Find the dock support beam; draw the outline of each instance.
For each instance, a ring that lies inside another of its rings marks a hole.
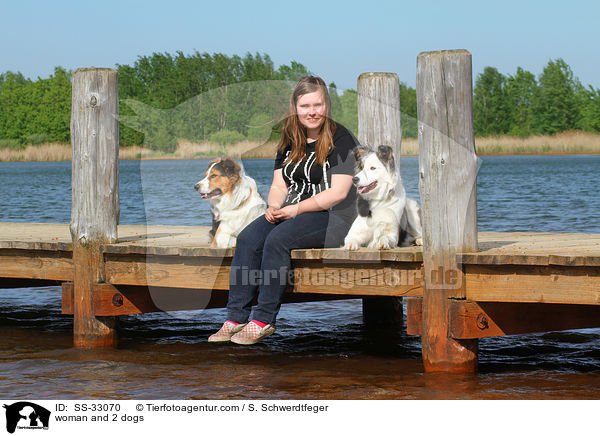
[[[424,285],[422,325],[422,349],[424,368],[427,372],[440,371],[459,373],[468,373],[477,371],[477,340],[457,340],[450,337],[449,325],[451,300],[465,300],[463,272],[456,259],[457,252],[474,252],[478,249],[477,232],[476,192],[477,158],[475,150],[473,126],[472,77],[471,55],[466,49],[420,53],[417,58],[417,95],[419,151],[419,183],[422,208],[423,235]]]
[[[368,72],[360,75],[357,82],[358,98],[358,139],[360,144],[376,149],[380,145],[389,145],[394,151],[396,169],[400,174],[401,140],[402,136],[400,103],[400,89],[398,76],[394,73]],[[367,325],[402,329],[403,323],[403,310],[402,297],[365,297],[362,302],[363,306],[363,320]]]
[[[118,164],[119,133],[118,128],[118,74],[116,70],[100,68],[77,69],[73,74],[72,85],[71,139],[72,145],[72,209],[70,229],[73,243],[74,285],[74,345],[78,348],[111,348],[116,346],[116,317],[94,317],[94,290],[96,284],[104,282],[105,275],[102,244],[117,242],[117,227],[119,215]]]

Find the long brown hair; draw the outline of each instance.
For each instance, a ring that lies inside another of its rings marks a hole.
[[[326,106],[326,112],[325,119],[321,127],[317,141],[315,159],[317,164],[324,165],[327,156],[333,148],[333,136],[336,129],[336,125],[331,118],[331,102],[329,93],[324,81],[320,77],[312,76],[307,76],[300,79],[292,93],[287,113],[282,121],[283,125],[281,138],[278,145],[278,150],[283,151],[291,142],[291,152],[286,162],[290,162],[297,163],[304,158],[307,138],[305,127],[301,125],[297,115],[296,106],[298,99],[303,95],[314,92],[321,91],[324,97]]]

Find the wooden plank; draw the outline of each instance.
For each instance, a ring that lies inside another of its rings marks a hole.
[[[70,252],[56,251],[41,251],[5,249],[0,250],[0,277],[9,278],[21,278],[64,281],[70,281],[73,277],[73,269],[72,256]]]
[[[459,339],[465,339],[554,331],[600,327],[600,306],[523,303],[491,303],[460,301],[452,301],[450,336]]]
[[[345,263],[339,263],[302,262],[298,261],[294,263],[294,293],[314,293],[337,294],[364,296],[374,295],[387,296],[422,296],[422,271],[420,263],[398,263],[388,262],[375,264]]]
[[[385,261],[408,262],[422,262],[422,247],[413,246],[415,247],[401,247],[388,250],[381,250],[366,248],[362,248],[355,251],[351,251],[337,248],[317,249],[292,250],[292,259],[303,260],[328,260],[358,262],[376,262]]]
[[[478,232],[479,251],[459,254],[458,263],[499,265],[504,264],[583,266],[600,266],[600,234],[559,233],[499,232]],[[170,226],[120,225],[118,229],[119,239],[116,244],[108,244],[103,247],[104,253],[125,254],[144,254],[219,257],[231,257],[234,249],[212,249],[208,247],[208,227]],[[0,249],[12,249],[54,251],[72,251],[72,242],[67,224],[1,222],[0,227]],[[385,251],[367,249],[351,252],[335,248],[306,250],[294,250],[291,255],[295,259],[332,259],[358,261],[422,261],[421,247],[404,247]]]
[[[116,287],[107,283],[95,284],[94,295],[94,316],[111,316],[128,315],[166,311],[187,310],[198,310],[217,307],[224,307],[227,300],[227,294],[220,291],[214,291],[203,289],[161,288],[157,287],[125,286]],[[62,314],[73,314],[73,290],[72,283],[63,283]]]
[[[25,223],[3,222],[0,225],[0,249],[16,249],[33,250],[56,251],[72,251],[72,242],[68,224],[36,223]]]
[[[421,264],[416,262],[412,263],[394,263],[390,262],[373,264],[322,263],[317,261],[293,261],[295,273],[294,293],[311,293],[359,295],[414,296],[422,295],[421,281],[422,277]],[[214,259],[198,257],[140,256],[128,255],[124,256],[106,255],[106,280],[112,284],[169,287],[175,284],[181,288],[198,288],[224,290],[229,290],[229,271],[230,259]]]
[[[423,234],[423,255],[425,283],[423,294],[422,354],[425,371],[438,371],[462,373],[474,372],[477,367],[477,341],[457,342],[448,337],[448,322],[449,298],[463,298],[464,291],[462,271],[455,256],[462,252],[478,252],[476,179],[477,175],[477,158],[475,150],[473,124],[472,79],[471,55],[466,49],[419,53],[417,60],[417,102],[419,129],[419,184],[422,212]],[[441,272],[434,281],[434,272]]]
[[[223,290],[229,290],[229,267],[231,259],[218,259],[199,257],[159,256],[131,255],[105,255],[106,281],[113,284],[126,285],[189,288],[197,288]]]
[[[515,303],[477,302],[461,300],[452,300],[451,304],[449,328],[449,335],[455,339],[469,339],[565,330],[600,327],[600,306],[535,303]],[[421,335],[422,299],[409,299],[407,303],[407,335]]]
[[[492,266],[482,265],[465,265],[466,274],[465,278],[466,294],[467,299],[475,301],[560,303],[567,304],[600,304],[600,268],[596,267],[535,266],[511,265]]]
[[[228,293],[223,291],[204,289],[153,287],[129,286],[115,286],[105,283],[96,285],[95,290],[94,307],[96,316],[108,316],[131,315],[146,313],[185,310],[200,310],[214,308],[221,308],[226,306]],[[311,294],[294,294],[286,291],[283,298],[283,303],[293,303],[315,301],[324,301],[346,299],[346,296]],[[73,290],[72,283],[63,283],[62,314],[73,314]]]
[[[117,243],[109,244],[104,247],[104,252],[114,254],[138,254],[161,255],[202,256],[215,257],[230,257],[234,254],[232,249],[221,249],[209,248],[209,233],[210,227],[204,226],[197,227],[183,226],[154,226],[119,226],[119,239]]]
[[[97,284],[96,288],[94,308],[96,316],[112,316],[130,314],[137,314],[162,311],[162,312],[185,310],[201,310],[213,307],[223,307],[223,298],[220,305],[211,304],[213,293],[210,289],[196,289],[196,290],[176,288],[142,287],[123,287],[117,288],[109,284]],[[213,292],[216,296],[219,291]]]
[[[194,310],[218,307],[224,307],[227,300],[227,294],[220,291],[215,291],[200,289],[162,288],[156,287],[151,288],[138,286],[122,286],[116,287],[107,283],[95,284],[94,295],[94,316],[108,316],[131,315],[164,311],[187,310]],[[73,288],[72,283],[63,283],[62,314],[73,314]]]
[[[494,233],[479,233],[480,240],[479,252],[465,252],[459,256],[459,262],[467,264],[497,265],[504,264],[541,265],[588,266],[600,266],[600,235],[596,234],[568,233],[542,233],[512,232]]]

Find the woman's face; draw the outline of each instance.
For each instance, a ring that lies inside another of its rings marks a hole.
[[[306,128],[309,135],[317,133],[320,129],[325,120],[327,110],[324,96],[322,91],[317,91],[311,93],[305,94],[299,97],[296,103],[296,109],[298,118],[301,124]]]

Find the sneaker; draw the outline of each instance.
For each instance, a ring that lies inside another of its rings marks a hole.
[[[269,336],[275,332],[275,327],[269,324],[268,324],[263,328],[260,327],[255,323],[251,321],[240,331],[231,337],[231,342],[244,345],[250,345],[255,343],[264,338]]]
[[[231,337],[236,333],[241,331],[248,323],[239,324],[235,324],[232,322],[227,320],[223,325],[218,332],[212,335],[208,338],[208,342],[225,342],[230,341]]]

